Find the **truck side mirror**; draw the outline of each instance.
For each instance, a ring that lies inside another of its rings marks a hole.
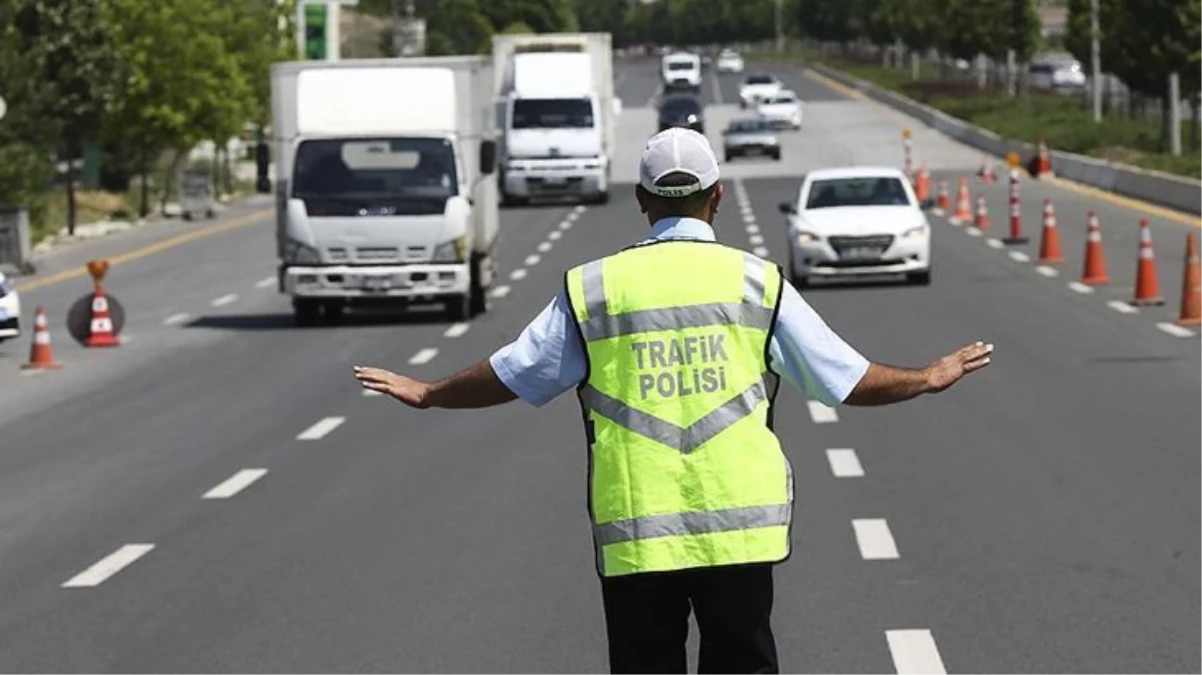
[[[269,176],[270,153],[269,148],[267,143],[261,142],[256,145],[255,151],[256,167],[256,191],[261,194],[265,194],[271,192],[271,182]]]
[[[489,175],[493,174],[496,168],[497,152],[497,145],[495,140],[482,140],[479,151],[479,162],[480,170],[482,175]]]

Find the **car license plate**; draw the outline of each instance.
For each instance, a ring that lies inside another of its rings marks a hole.
[[[756,146],[745,146],[745,152],[750,155],[757,155],[762,154],[763,148]]]
[[[549,176],[544,178],[544,184],[551,186],[562,186],[566,184],[566,177],[558,176]]]
[[[851,261],[868,260],[879,259],[882,253],[882,249],[878,247],[850,247],[839,250],[840,259]]]

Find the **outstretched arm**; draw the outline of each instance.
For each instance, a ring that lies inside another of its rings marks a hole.
[[[943,392],[967,374],[985,367],[990,363],[993,345],[977,342],[966,346],[921,369],[900,368],[876,363],[871,364],[863,377],[845,400],[845,404],[857,406],[879,406],[905,401],[923,394]]]
[[[427,383],[379,368],[355,366],[354,373],[363,387],[389,395],[414,408],[455,408],[460,409],[489,407],[509,402],[518,397],[501,382],[487,359],[458,373],[435,383]]]

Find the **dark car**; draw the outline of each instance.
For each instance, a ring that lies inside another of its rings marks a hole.
[[[704,134],[704,107],[696,97],[685,95],[679,95],[666,98],[660,104],[658,126],[660,131],[673,127],[685,127]]]

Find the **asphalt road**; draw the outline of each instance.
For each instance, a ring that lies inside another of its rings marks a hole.
[[[50,275],[86,260],[164,241],[179,244],[116,265],[109,286],[129,310],[128,344],[102,353],[73,346],[60,326],[67,305],[88,289],[84,279],[26,280],[25,305],[46,304],[63,370],[30,378],[16,374],[29,343],[0,345],[0,658],[0,671],[110,672],[586,672],[606,669],[603,622],[585,511],[585,454],[576,401],[567,395],[539,410],[518,404],[477,412],[409,411],[381,397],[364,397],[350,375],[353,364],[375,364],[433,378],[475,362],[518,333],[559,287],[564,269],[634,241],[644,232],[627,185],[604,207],[547,206],[503,211],[502,290],[491,313],[460,327],[433,315],[350,317],[344,326],[305,330],[292,327],[289,304],[266,281],[274,267],[274,224],[263,201],[239,207],[212,236],[176,240],[202,226],[167,225],[69,249],[46,262]],[[1129,297],[1139,210],[1043,183],[1024,182],[1024,223],[1033,236],[1043,197],[1055,199],[1067,258],[1054,277],[987,244],[1004,226],[1005,186],[971,183],[989,198],[995,224],[980,238],[933,215],[935,278],[928,288],[883,284],[814,288],[805,295],[833,327],[873,360],[919,366],[972,339],[988,339],[998,346],[994,366],[945,394],[889,408],[819,410],[788,389],[779,398],[778,429],[796,470],[795,554],[777,573],[776,630],[784,667],[791,672],[889,672],[942,667],[949,672],[1198,672],[1201,361],[1197,339],[1164,332],[1174,306],[1119,313],[1108,302]],[[779,72],[808,102],[807,128],[787,141],[785,160],[773,167],[728,166],[728,197],[717,227],[722,240],[786,262],[784,224],[776,205],[793,197],[805,170],[841,161],[900,165],[902,119],[790,69]],[[654,63],[623,64],[619,163],[628,163],[653,124]],[[1085,210],[1102,218],[1113,285],[1084,295],[1066,286],[1079,272]],[[917,128],[919,157],[950,180],[976,171],[976,155]],[[1172,304],[1179,294],[1181,223],[1153,217],[1163,291]],[[738,78],[724,76],[704,90],[711,117],[731,114]],[[1038,258],[1038,239],[1020,250]]]

